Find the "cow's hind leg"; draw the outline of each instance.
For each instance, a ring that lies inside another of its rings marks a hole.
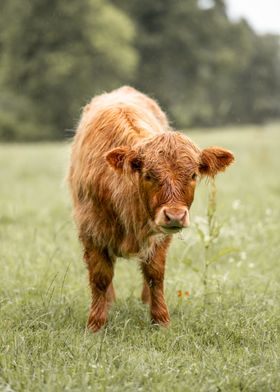
[[[153,323],[162,325],[167,326],[170,320],[167,306],[165,302],[164,295],[164,279],[165,265],[166,253],[168,246],[170,242],[170,238],[166,238],[163,242],[156,246],[152,256],[147,260],[141,264],[142,269],[144,277],[146,283],[143,289],[142,295],[142,299],[148,299],[148,292],[150,296],[150,304],[151,318]],[[149,291],[147,290],[149,287]]]
[[[142,302],[145,304],[150,304],[150,288],[144,276],[143,287],[141,297]]]
[[[90,288],[91,288],[92,300],[88,321],[88,328],[95,332],[99,330],[107,321],[107,316],[108,302],[112,301],[114,297],[114,293],[112,284],[112,280],[114,271],[114,261],[108,254],[107,250],[103,250],[101,251],[93,247],[86,246],[84,257],[88,267]]]

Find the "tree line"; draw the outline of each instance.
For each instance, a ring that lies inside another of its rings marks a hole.
[[[280,54],[279,35],[258,35],[244,19],[234,23],[228,18],[224,0],[212,0],[209,7],[203,7],[199,0],[78,0],[2,0],[0,18],[0,140],[44,140],[59,139],[69,136],[79,117],[81,108],[93,95],[110,90],[124,84],[130,84],[156,98],[168,113],[174,125],[181,128],[202,126],[207,127],[227,124],[261,122],[280,118]]]

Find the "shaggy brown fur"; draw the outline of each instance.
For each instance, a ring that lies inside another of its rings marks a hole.
[[[136,256],[140,261],[144,279],[142,298],[143,302],[150,303],[152,321],[165,326],[169,323],[169,314],[164,298],[163,285],[166,253],[173,234],[189,225],[189,212],[193,199],[197,176],[204,175],[213,176],[227,167],[234,159],[232,153],[219,147],[211,147],[201,151],[187,136],[171,130],[166,117],[156,102],[133,88],[125,86],[108,94],[95,97],[84,109],[73,143],[69,176],[69,181],[73,199],[75,218],[84,248],[84,258],[88,266],[92,300],[88,323],[89,328],[96,332],[106,322],[108,303],[114,300],[115,296],[112,280],[116,258]]]

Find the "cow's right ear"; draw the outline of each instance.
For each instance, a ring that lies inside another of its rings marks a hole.
[[[118,171],[122,171],[124,167],[126,160],[130,167],[133,171],[140,171],[142,167],[142,162],[135,151],[126,146],[123,147],[119,147],[115,148],[107,153],[105,157],[107,161],[114,170]]]

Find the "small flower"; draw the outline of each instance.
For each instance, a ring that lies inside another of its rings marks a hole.
[[[182,298],[185,297],[186,299],[190,297],[190,291],[177,290],[177,294],[178,298]]]

